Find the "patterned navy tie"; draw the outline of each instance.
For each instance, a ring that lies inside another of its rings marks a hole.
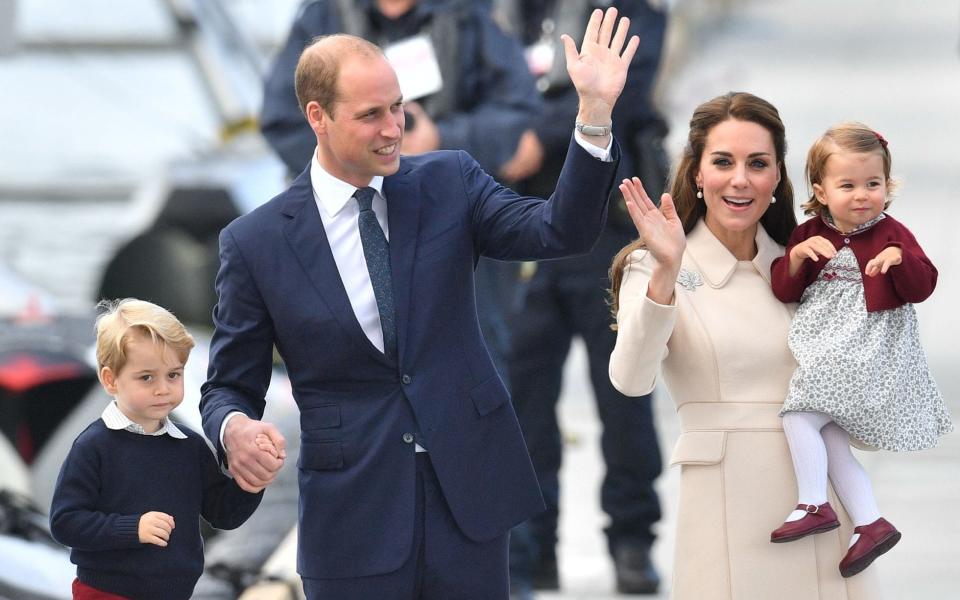
[[[379,313],[384,343],[384,352],[386,356],[392,358],[396,357],[397,347],[394,300],[392,286],[389,245],[382,229],[372,208],[372,202],[375,190],[369,187],[357,189],[353,197],[357,199],[359,210],[358,224],[361,241]]]

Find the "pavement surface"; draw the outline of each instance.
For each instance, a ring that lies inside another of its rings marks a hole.
[[[804,197],[803,163],[808,146],[828,126],[841,120],[860,120],[877,129],[889,140],[894,172],[902,186],[889,212],[911,228],[941,273],[935,296],[918,306],[921,334],[934,375],[956,420],[960,420],[960,354],[954,345],[960,334],[960,321],[952,310],[960,297],[960,244],[956,243],[957,197],[960,186],[960,43],[960,3],[947,1],[911,3],[888,0],[679,1],[675,3],[673,42],[660,85],[661,104],[673,128],[667,145],[674,156],[680,152],[694,106],[729,90],[750,91],[772,102],[780,111],[788,131],[788,165],[798,200]],[[960,597],[957,541],[960,537],[960,433],[943,437],[938,448],[917,453],[857,453],[872,478],[881,512],[903,532],[901,544],[870,567],[877,570],[888,600],[942,600]],[[605,600],[615,598],[613,570],[601,532],[606,518],[599,508],[599,484],[604,470],[598,447],[600,430],[592,401],[582,348],[575,347],[568,364],[560,412],[567,443],[562,477],[560,567],[563,591],[536,595],[541,600]],[[658,485],[665,511],[653,557],[666,582],[657,598],[668,599],[679,472],[668,467]],[[655,403],[661,445],[667,458],[679,431],[674,408],[665,391],[659,389]]]

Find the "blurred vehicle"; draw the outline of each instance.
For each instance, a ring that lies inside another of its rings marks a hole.
[[[97,380],[95,370],[88,363],[84,355],[93,341],[92,319],[59,313],[49,296],[27,283],[0,264],[0,430],[25,464],[30,465],[47,442],[59,424]]]
[[[216,297],[213,285],[218,267],[218,237],[220,230],[237,217],[269,199],[285,187],[283,166],[267,149],[259,134],[256,122],[265,57],[221,0],[201,2],[180,2],[169,0],[162,3],[175,25],[179,44],[195,66],[196,82],[203,89],[219,130],[219,142],[202,150],[198,156],[171,161],[161,175],[142,186],[147,191],[138,198],[152,215],[147,217],[146,226],[118,248],[105,267],[97,291],[98,298],[138,297],[166,307],[186,323],[210,326]]]
[[[95,370],[86,362],[85,353],[93,340],[91,320],[59,313],[50,297],[0,264],[0,597],[21,600],[70,598],[70,585],[76,570],[69,560],[69,551],[56,543],[50,535],[44,503],[35,498],[32,465],[57,435],[58,429],[96,382]]]
[[[185,372],[187,394],[172,418],[200,432],[199,389],[206,376],[208,329],[213,306],[218,231],[235,217],[251,210],[284,188],[284,169],[259,137],[254,117],[259,109],[264,48],[277,45],[299,0],[266,3],[259,0],[133,0],[119,4],[100,0],[70,5],[42,0],[26,3],[0,0],[4,34],[0,46],[0,84],[5,90],[0,126],[13,143],[0,146],[0,409],[0,599],[68,598],[75,571],[67,551],[50,538],[46,515],[60,466],[77,434],[98,416],[109,399],[97,382],[92,348],[94,309],[97,299],[138,296],[167,306],[188,325],[198,342]],[[299,438],[299,418],[286,375],[278,364],[268,395],[267,416],[287,435],[290,464],[267,493],[256,514],[240,529],[225,533],[204,528],[206,568],[193,597],[233,599],[261,579],[261,567],[295,524],[297,513],[296,461]],[[275,35],[265,30],[272,18],[277,20]],[[30,283],[16,273],[30,273]]]

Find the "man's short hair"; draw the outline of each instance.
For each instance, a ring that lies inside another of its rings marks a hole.
[[[196,342],[179,320],[166,309],[149,302],[132,298],[118,300],[102,300],[97,307],[99,315],[96,321],[96,354],[98,366],[98,374],[105,367],[109,367],[114,374],[118,373],[126,363],[126,352],[131,333],[135,331],[151,338],[154,343],[160,343],[171,349],[184,364]]]
[[[301,111],[306,115],[306,107],[309,102],[316,101],[325,112],[332,118],[334,114],[334,107],[339,98],[337,87],[340,67],[345,58],[352,56],[359,56],[370,58],[383,55],[382,50],[374,44],[362,38],[346,34],[334,34],[316,37],[302,52],[295,71],[295,89]]]

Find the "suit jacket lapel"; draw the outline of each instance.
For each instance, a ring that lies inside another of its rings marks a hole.
[[[383,187],[388,209],[388,223],[390,234],[391,271],[395,304],[399,355],[403,356],[410,322],[411,282],[416,242],[418,234],[421,190],[420,180],[408,175],[410,169],[402,160],[400,170],[395,174],[385,178]]]
[[[293,252],[312,285],[339,323],[368,355],[382,362],[388,362],[385,357],[369,340],[361,328],[348,298],[327,239],[315,200],[308,169],[296,179],[288,191],[288,197],[282,212],[291,219],[284,226],[284,235]]]

